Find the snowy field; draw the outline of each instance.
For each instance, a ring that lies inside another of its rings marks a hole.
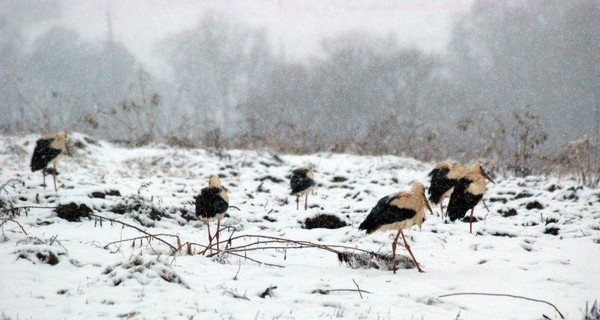
[[[427,174],[435,164],[391,156],[372,157],[325,153],[305,156],[275,155],[266,152],[228,151],[220,155],[205,150],[162,147],[123,148],[79,134],[68,137],[73,157],[64,157],[58,168],[59,192],[53,190],[51,176],[46,189],[41,188],[42,174],[29,171],[29,162],[37,136],[0,138],[0,184],[6,184],[0,195],[3,207],[34,207],[3,223],[0,247],[0,314],[7,319],[388,319],[545,319],[561,319],[549,304],[502,296],[464,295],[441,297],[448,294],[473,292],[516,295],[553,302],[566,319],[583,319],[585,306],[600,297],[600,190],[581,187],[575,181],[550,177],[506,178],[497,175],[484,198],[489,210],[481,203],[476,207],[473,235],[468,232],[468,222],[444,223],[439,216],[427,214],[421,232],[415,227],[405,232],[414,254],[426,273],[418,273],[415,268],[392,271],[373,268],[354,268],[338,261],[337,253],[314,247],[298,248],[290,242],[273,243],[274,248],[208,256],[199,253],[207,243],[206,224],[195,219],[193,201],[199,190],[207,185],[210,174],[219,174],[229,191],[230,207],[220,239],[232,238],[229,248],[256,248],[259,237],[239,237],[245,235],[261,235],[328,245],[332,248],[366,250],[388,255],[395,232],[379,232],[368,236],[357,229],[377,200],[386,195],[406,188],[416,179],[428,184]],[[297,211],[294,198],[288,194],[290,169],[302,165],[312,165],[318,185],[309,199],[309,209]],[[146,235],[137,229],[95,218],[84,218],[79,222],[70,222],[57,216],[54,207],[72,202],[90,207],[94,215],[115,219],[157,236],[149,243],[146,239],[126,240]],[[304,220],[319,213],[334,214],[349,225],[338,229],[305,229]],[[399,245],[398,255],[407,255],[406,249]],[[181,253],[171,250],[183,243]],[[188,255],[186,242],[194,243]],[[260,296],[271,287],[270,295]]]

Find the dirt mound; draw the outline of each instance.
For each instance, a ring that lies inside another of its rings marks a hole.
[[[84,204],[77,204],[73,202],[65,205],[58,205],[55,210],[59,217],[68,221],[73,222],[80,222],[82,217],[89,217],[93,212],[89,207]]]
[[[336,229],[348,226],[348,224],[335,215],[327,214],[318,214],[311,218],[306,218],[303,226],[307,229],[322,228],[329,229]]]

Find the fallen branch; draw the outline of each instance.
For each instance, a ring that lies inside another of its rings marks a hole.
[[[237,294],[237,293],[232,291],[228,289],[223,285],[218,286],[224,291],[224,293],[230,294],[233,297],[237,299],[250,300],[246,295],[247,294],[241,295]]]
[[[115,223],[120,224],[125,227],[128,227],[136,230],[146,235],[145,237],[151,239],[155,239],[167,245],[171,250],[173,255],[178,252],[178,248],[174,246],[165,240],[138,227],[118,220],[109,218],[91,213],[89,216],[107,220]],[[128,240],[119,240],[108,244],[103,247],[107,249],[109,245],[122,242],[132,240],[130,239]],[[167,236],[178,237],[175,235],[161,234],[159,235]]]
[[[439,298],[449,297],[451,296],[468,295],[491,296],[509,297],[514,298],[526,300],[536,302],[547,304],[553,307],[558,314],[560,315],[561,319],[565,319],[563,315],[554,304],[544,300],[535,299],[522,296],[507,294],[486,293],[466,292],[464,293],[455,293],[443,295],[439,296]]]
[[[224,252],[236,252],[269,249],[293,249],[308,248],[306,247],[321,249],[329,251],[338,254],[342,253],[341,251],[335,249],[345,249],[367,253],[374,254],[374,252],[354,247],[339,245],[335,245],[319,244],[307,241],[295,240],[271,236],[259,235],[239,235],[220,242],[218,243],[231,243],[232,241],[244,238],[256,238],[258,241],[238,246],[227,248]],[[271,244],[274,243],[284,243],[297,245],[297,247],[283,246],[277,246],[261,247],[258,245]],[[207,256],[209,257],[218,254],[214,253]],[[265,241],[261,241],[261,239],[268,239]]]
[[[1,224],[0,222],[0,228],[2,228],[6,222],[10,222],[9,221],[14,223],[17,224],[25,235],[28,235],[24,228],[19,222],[12,218],[7,218],[3,220]]]
[[[257,260],[249,257],[245,255],[240,254],[236,252],[230,252],[226,250],[221,250],[220,253],[224,253],[233,255],[241,258],[247,260],[257,263],[257,264],[272,267],[284,268],[284,266],[276,264],[268,263]],[[187,245],[192,246],[198,246],[202,248],[207,248],[207,246],[201,244],[190,242],[185,244]],[[208,255],[207,257],[212,257],[219,253],[215,253],[215,254]]]
[[[372,294],[372,292],[360,289],[316,289],[311,292],[312,293],[317,293],[325,295],[327,295],[332,292],[355,292]],[[362,299],[362,294],[361,297]]]
[[[273,290],[278,288],[276,287],[278,286],[269,286],[264,292],[259,295],[259,297],[264,299],[265,298],[268,296],[271,297],[273,297]]]
[[[361,298],[362,300],[363,298],[360,287],[358,285],[354,279],[352,279],[352,280],[357,288],[358,291]]]

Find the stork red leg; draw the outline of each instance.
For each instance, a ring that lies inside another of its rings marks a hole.
[[[212,238],[210,230],[210,224],[209,220],[206,220],[208,235],[208,246],[210,250],[209,251],[211,255],[212,253]]]
[[[403,233],[401,229],[400,228],[399,232],[402,236],[404,243],[404,244],[406,248],[410,254],[419,272],[423,273],[424,272],[420,267],[413,254],[408,243],[407,242]]]
[[[474,207],[471,211],[470,218],[470,222],[469,220],[470,226],[469,225],[470,230],[470,233],[472,233],[472,223],[473,221]]]
[[[40,172],[42,172],[43,178],[43,185],[42,185],[44,189],[46,188],[45,175],[45,169],[44,169]]]
[[[217,229],[216,233],[217,247],[217,254],[219,251],[219,241],[220,225],[220,219],[217,219]]]
[[[444,208],[443,203],[440,202],[441,212],[441,217],[443,221],[444,218]]]
[[[56,179],[56,162],[54,162],[53,165],[53,179],[55,192],[57,192]]]
[[[305,212],[307,209],[307,201],[309,193],[307,192],[305,195]]]
[[[400,228],[397,234],[392,243],[392,264],[393,272],[395,275],[396,271],[396,252],[397,242],[399,238],[400,232],[401,234],[401,230]]]
[[[296,198],[297,208],[297,212],[299,209],[299,194],[296,194]]]

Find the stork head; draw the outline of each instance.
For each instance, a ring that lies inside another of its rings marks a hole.
[[[416,182],[412,184],[411,189],[412,191],[421,197],[425,206],[430,212],[432,215],[433,213],[433,212],[425,195],[425,190],[424,185],[420,182]]]
[[[488,175],[481,165],[479,161],[473,163],[470,169],[470,171],[479,173],[486,179],[495,184],[495,183],[492,178]]]
[[[221,186],[221,181],[219,177],[215,175],[211,175],[209,178],[209,187],[218,188],[222,187]]]
[[[313,180],[314,180],[314,174],[313,170],[309,167],[306,167],[302,166],[297,168],[292,171],[292,175],[297,174],[302,175],[303,173],[307,177]]]
[[[61,147],[62,151],[68,155],[71,156],[70,149],[69,151],[67,140],[67,132],[64,130],[60,130],[62,131],[57,132],[55,136],[55,138],[58,142],[58,143]]]

